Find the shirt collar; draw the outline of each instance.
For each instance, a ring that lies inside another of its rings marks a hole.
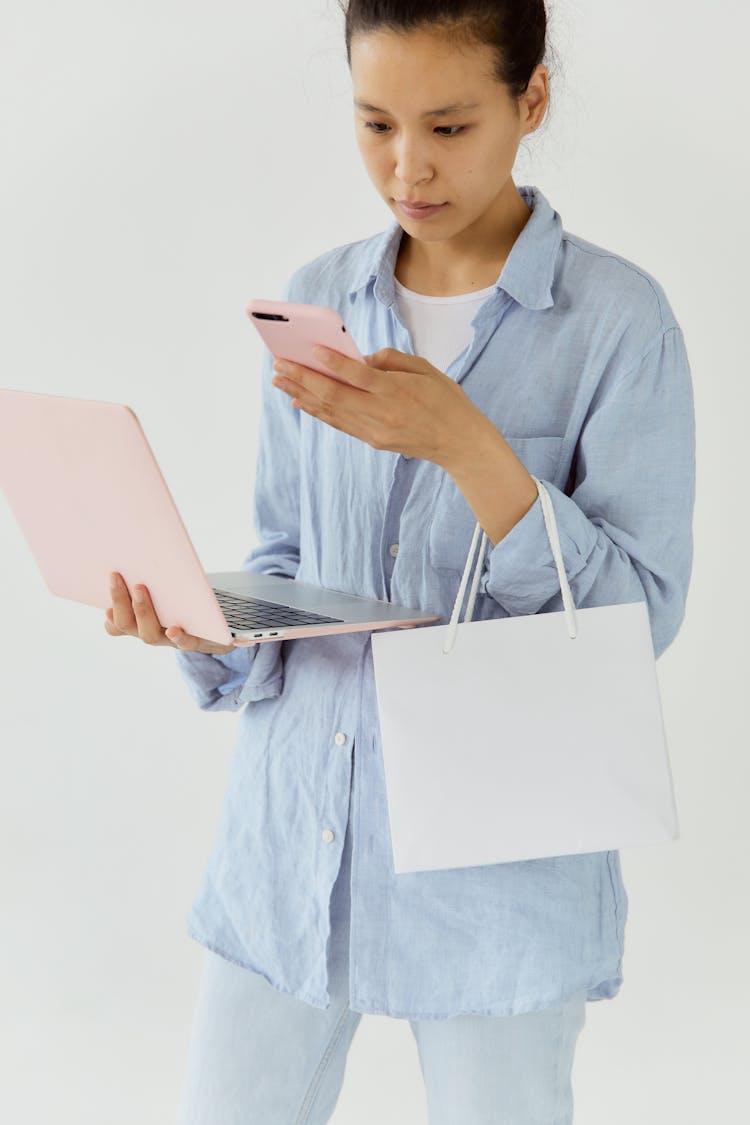
[[[551,206],[541,191],[533,186],[519,185],[518,189],[532,211],[526,224],[516,240],[494,287],[503,290],[521,305],[532,310],[548,308],[553,305],[552,286],[556,261],[562,238],[562,224],[560,216]],[[372,240],[372,247],[354,281],[348,297],[353,301],[357,292],[375,278],[374,294],[384,305],[389,306],[395,302],[394,270],[403,229],[397,220],[390,227]]]

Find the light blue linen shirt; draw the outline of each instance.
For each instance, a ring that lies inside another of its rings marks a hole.
[[[330,893],[339,868],[352,789],[350,1004],[356,1010],[405,1018],[443,1018],[462,1013],[509,1015],[554,1005],[585,987],[589,1001],[613,997],[621,987],[627,902],[617,850],[395,876],[393,868],[370,632],[266,642],[219,656],[177,652],[178,665],[200,709],[240,711],[228,785],[212,853],[186,922],[189,935],[223,956],[264,976],[273,986],[321,1009],[328,1006],[326,957]],[[691,375],[682,333],[660,283],[633,263],[563,230],[560,217],[537,187],[519,189],[532,211],[493,289],[472,320],[473,339],[446,371],[497,427],[529,471],[545,482],[554,508],[566,571],[576,607],[646,600],[656,657],[674,640],[683,619],[692,565],[695,435]],[[272,385],[272,356],[265,350],[254,515],[258,541],[240,568],[289,576],[362,596],[391,600],[449,618],[477,518],[450,476],[433,462],[377,449],[291,406],[290,396]],[[383,233],[327,251],[298,270],[284,288],[283,299],[328,306],[340,313],[363,355],[387,346],[413,354],[412,339],[395,306],[394,270],[402,229],[396,221]],[[538,499],[506,536],[487,549],[474,620],[562,610],[558,580]]]

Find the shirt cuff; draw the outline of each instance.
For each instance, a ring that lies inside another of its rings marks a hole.
[[[520,521],[487,553],[479,589],[502,605],[511,616],[535,613],[555,595],[561,595],[560,583],[546,528],[539,495]],[[569,584],[583,570],[596,546],[597,529],[575,502],[549,481],[539,478],[546,487],[553,507],[565,571]]]

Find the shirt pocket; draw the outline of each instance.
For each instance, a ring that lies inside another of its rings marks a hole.
[[[434,568],[445,568],[463,572],[477,519],[455,481],[445,471],[438,491],[428,537],[428,551],[430,563]],[[530,473],[540,479],[553,480],[559,463],[563,438],[556,436],[519,437],[503,435],[509,446]],[[488,540],[485,552],[486,559],[492,546]]]

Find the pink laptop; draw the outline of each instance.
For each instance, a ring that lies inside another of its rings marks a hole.
[[[190,634],[222,644],[252,645],[266,640],[419,625],[440,620],[439,616],[389,602],[368,599],[279,576],[237,570],[207,574],[202,567],[137,416],[128,405],[0,388],[0,484],[51,593],[105,610],[110,606],[109,572],[120,571],[131,592],[137,582],[148,587],[157,616],[164,627],[179,626]]]

